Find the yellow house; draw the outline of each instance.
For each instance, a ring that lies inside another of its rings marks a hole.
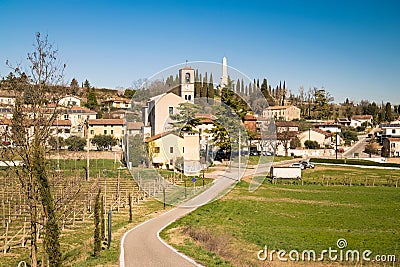
[[[263,111],[263,117],[270,119],[280,120],[291,121],[295,119],[300,119],[300,109],[295,106],[270,106]]]
[[[110,135],[119,140],[119,144],[123,143],[122,142],[123,137],[125,133],[125,123],[124,119],[91,119],[93,120],[89,120],[89,129],[88,135],[89,139],[93,138],[96,135]]]
[[[183,164],[184,143],[184,139],[172,132],[165,132],[153,136],[145,140],[148,145],[148,149],[149,157],[155,167],[167,169],[173,169],[176,161],[182,159]]]

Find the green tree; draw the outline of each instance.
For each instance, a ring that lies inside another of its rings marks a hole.
[[[137,134],[133,136],[129,136],[129,144],[131,144],[129,152],[129,158],[132,163],[133,168],[134,167],[138,167],[140,164],[147,163],[146,148],[146,147],[143,141],[143,136],[139,134]]]
[[[195,131],[195,127],[199,124],[200,124],[200,118],[195,118],[195,114],[199,112],[201,108],[200,106],[187,102],[185,102],[178,105],[178,111],[176,114],[172,114],[171,113],[170,118],[175,121],[172,124],[175,128],[180,129],[181,132],[191,132]]]
[[[48,141],[49,146],[54,150],[58,150],[65,146],[65,139],[63,137],[51,136]]]
[[[314,113],[314,117],[317,119],[328,119],[332,115],[332,111],[329,104],[331,102],[334,100],[332,96],[324,89],[318,89],[314,88],[314,107],[313,109]]]
[[[110,135],[96,135],[91,139],[91,143],[95,145],[96,145],[98,150],[110,149],[113,146],[117,145],[118,142],[117,139]]]
[[[126,89],[124,93],[124,97],[127,98],[131,99],[132,98],[133,98],[136,92],[136,90],[132,89]]]
[[[89,90],[87,97],[87,101],[84,106],[90,109],[94,109],[98,107],[97,96],[94,88],[93,88]]]
[[[394,116],[391,104],[390,102],[387,102],[384,108],[385,114],[385,121],[389,122],[393,121],[394,117]]]
[[[302,146],[301,145],[300,139],[296,136],[295,137],[294,136],[290,142],[290,147],[291,149],[295,149]]]
[[[81,137],[75,136],[70,136],[65,140],[65,144],[68,146],[68,150],[73,151],[83,151],[86,144],[86,139]]]
[[[88,91],[92,88],[90,82],[86,79],[83,85],[84,88]]]
[[[101,248],[101,238],[100,219],[100,215],[102,208],[100,205],[100,200],[101,196],[100,195],[101,191],[99,187],[99,189],[95,199],[94,210],[94,255],[95,257],[99,257],[100,256]]]
[[[304,146],[308,149],[315,149],[319,148],[319,145],[317,141],[311,140],[307,140],[304,142]]]
[[[78,82],[74,77],[71,81],[70,86],[71,92],[73,95],[77,95],[79,88],[79,84]]]

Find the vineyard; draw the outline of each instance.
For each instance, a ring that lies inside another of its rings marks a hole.
[[[146,197],[146,193],[138,188],[127,169],[120,167],[120,163],[112,160],[100,159],[90,160],[89,171],[89,179],[86,178],[86,161],[80,160],[62,159],[60,160],[51,160],[49,164],[51,188],[56,205],[62,237],[67,233],[83,228],[92,227],[93,223],[93,206],[95,196],[99,189],[104,197],[104,210],[107,211],[111,209],[116,217],[120,214],[127,214],[128,200],[130,194],[134,206]],[[17,177],[12,167],[4,167],[0,172],[0,216],[1,221],[0,228],[0,253],[11,259],[19,258],[27,261],[29,257],[30,235],[30,209]],[[38,230],[39,250],[43,241],[41,235],[43,222],[42,212],[39,212]]]

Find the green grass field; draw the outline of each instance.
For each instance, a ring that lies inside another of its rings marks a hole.
[[[248,192],[248,182],[242,181],[230,193],[220,200],[207,204],[169,226],[162,234],[164,238],[184,253],[200,261],[207,266],[263,266],[268,263],[257,260],[257,252],[267,245],[269,249],[302,251],[312,249],[318,252],[331,247],[335,250],[337,239],[342,238],[347,240],[348,245],[346,249],[371,250],[374,256],[379,254],[388,255],[394,254],[400,260],[400,188],[384,186],[344,186],[324,186],[316,184],[298,185],[272,185],[267,181],[256,191],[252,193]],[[314,180],[322,175],[338,178],[345,175],[361,180],[366,176],[392,176],[399,172],[384,170],[377,171],[355,168],[331,167],[318,168],[314,170],[305,170],[303,180]],[[288,266],[297,266],[297,262]]]

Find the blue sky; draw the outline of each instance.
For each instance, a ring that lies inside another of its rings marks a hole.
[[[138,78],[146,78],[169,66],[184,62],[202,60],[220,62],[223,56],[228,57],[228,64],[252,78],[266,78],[274,86],[285,79],[288,87],[296,93],[300,87],[323,87],[335,97],[335,102],[341,102],[347,97],[352,100],[390,101],[395,104],[400,104],[399,84],[397,79],[400,73],[400,1],[394,1],[196,1],[39,1],[16,1],[0,0],[0,75],[6,75],[9,71],[5,65],[6,58],[15,63],[24,61],[27,52],[31,51],[35,32],[47,33],[59,49],[62,60],[67,64],[66,79],[77,78],[79,82],[87,79],[96,87],[130,87]]]

